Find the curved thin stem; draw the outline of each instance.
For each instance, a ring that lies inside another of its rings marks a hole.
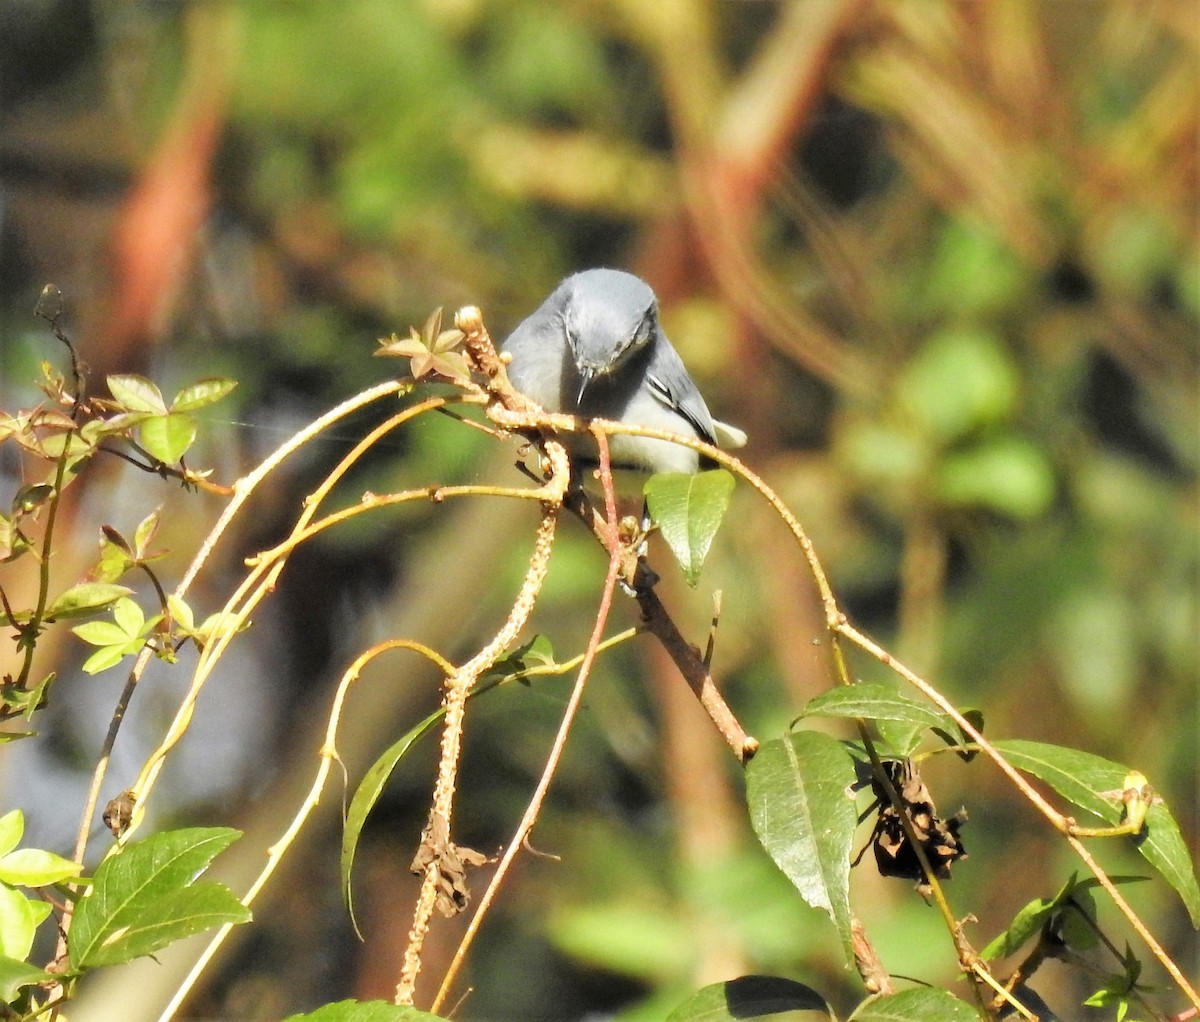
[[[617,517],[606,436],[601,432],[596,434],[600,452],[600,470],[605,502],[605,511],[613,541],[610,545],[610,558],[594,626],[574,685],[541,776],[524,813],[476,910],[445,974],[431,1008],[436,1013],[446,999],[470,947],[516,856],[525,843],[536,822],[565,747],[566,741],[578,712],[587,680],[601,644],[622,562],[622,553],[617,540]]]

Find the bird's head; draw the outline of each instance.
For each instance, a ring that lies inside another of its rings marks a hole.
[[[580,398],[592,380],[614,373],[628,358],[651,342],[658,333],[656,297],[648,285],[639,278],[626,272],[608,269],[593,269],[569,277],[569,291],[563,311],[564,326],[581,381]]]

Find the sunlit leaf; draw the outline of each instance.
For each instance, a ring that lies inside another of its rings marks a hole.
[[[0,954],[0,1003],[9,1004],[17,997],[23,987],[36,985],[56,978],[51,974],[24,961]]]
[[[0,857],[0,881],[16,886],[39,887],[61,882],[82,872],[79,865],[52,852],[31,848],[12,850]]]
[[[903,991],[896,994],[871,1000],[865,1004],[851,1016],[851,1022],[979,1022],[980,1017],[975,1008],[945,991],[933,987]]]
[[[646,483],[644,489],[647,506],[651,516],[680,565],[689,586],[696,586],[705,559],[726,512],[735,482],[733,475],[722,468],[693,474],[662,473],[652,476]]]
[[[115,400],[121,404],[125,410],[132,412],[143,412],[159,415],[166,414],[168,410],[161,392],[153,382],[141,376],[130,374],[113,374],[106,377],[110,392]]]
[[[1088,753],[1051,744],[1016,739],[993,742],[1012,765],[1041,779],[1074,804],[1092,813],[1109,825],[1119,824],[1123,811],[1120,795],[1130,772],[1127,767]],[[1156,800],[1147,812],[1144,832],[1131,842],[1144,858],[1158,870],[1184,901],[1194,926],[1200,927],[1200,888],[1188,849],[1177,824],[1165,804]]]
[[[461,330],[455,329],[441,331],[434,339],[430,349],[435,353],[439,354],[448,352],[458,347],[466,336]]]
[[[1053,914],[1061,910],[1069,900],[1084,897],[1091,901],[1090,889],[1099,886],[1099,881],[1092,877],[1079,882],[1077,874],[1073,874],[1052,898],[1036,898],[1024,905],[1017,913],[1005,931],[992,940],[979,954],[986,960],[1007,957],[1017,952],[1024,944],[1037,935]],[[1132,876],[1109,876],[1115,884],[1126,884],[1144,881],[1148,878]]]
[[[139,440],[143,447],[155,458],[167,465],[176,465],[196,439],[197,427],[193,417],[185,413],[172,412],[168,414],[147,419],[139,427]]]
[[[153,511],[142,520],[136,528],[134,539],[136,556],[141,560],[145,560],[148,555],[148,548],[159,529],[161,518],[161,507]]]
[[[103,646],[97,650],[86,659],[81,668],[86,674],[96,674],[109,669],[120,663],[124,656],[133,654],[140,648],[140,644],[132,645],[113,644]]]
[[[442,710],[438,710],[428,716],[387,749],[366,772],[352,798],[346,813],[340,861],[341,886],[347,909],[355,926],[352,891],[352,874],[357,845],[368,816],[382,793],[385,784],[399,762],[414,744],[434,727],[443,716]]]
[[[90,621],[72,628],[72,632],[83,641],[91,645],[100,646],[107,646],[127,641],[130,637],[127,632],[114,622],[106,621]]]
[[[6,885],[0,884],[0,956],[23,960],[29,955],[38,923],[45,918],[45,913],[36,913],[35,904],[25,894]]]
[[[133,592],[127,587],[106,582],[84,582],[70,588],[52,601],[45,614],[48,619],[61,619],[87,615],[116,601]]]
[[[829,689],[808,702],[803,711],[803,716],[814,716],[898,721],[931,728],[945,724],[945,717],[941,712],[920,701],[904,695],[893,686],[882,683],[861,682],[856,684]]]
[[[444,1022],[444,1017],[430,1014],[411,1007],[397,1005],[383,1001],[364,1002],[347,1000],[326,1005],[311,1012],[289,1016],[284,1022]]]
[[[207,378],[183,389],[176,395],[171,405],[171,410],[175,412],[194,410],[214,403],[226,396],[237,386],[237,381],[224,378]]]
[[[745,976],[735,979],[710,985],[699,991],[672,1012],[667,1018],[667,1022],[738,1022],[742,1020],[766,1019],[784,1012],[815,1012],[829,1019],[835,1018],[824,998],[814,990],[804,984],[784,978],[768,976]]]
[[[4,855],[16,848],[19,843],[24,832],[24,815],[21,809],[13,809],[3,815],[0,819],[0,855]]]
[[[420,354],[428,354],[428,349],[419,339],[411,336],[402,338],[393,333],[389,339],[381,339],[380,347],[373,353],[378,356],[390,356],[411,358]]]
[[[97,867],[91,892],[78,903],[69,942],[71,966],[81,968],[118,963],[149,954],[177,940],[222,924],[247,922],[251,914],[224,885],[196,880],[214,858],[241,834],[229,828],[192,828],[161,833],[126,848]]]
[[[764,744],[746,767],[747,798],[753,829],[770,856],[794,884],[809,905],[826,911],[836,925],[848,963],[853,961],[849,897],[850,858],[856,819],[855,805],[847,793],[855,778],[854,764],[842,744],[819,732],[802,731]]]

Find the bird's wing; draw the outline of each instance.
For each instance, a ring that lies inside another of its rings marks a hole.
[[[699,438],[714,445],[717,441],[716,432],[711,414],[678,354],[663,335],[657,339],[653,360],[647,369],[646,380],[652,394],[665,405],[681,414],[694,428]]]

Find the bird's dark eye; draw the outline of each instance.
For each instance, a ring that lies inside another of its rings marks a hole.
[[[655,319],[655,310],[651,306],[646,312],[642,318],[635,333],[635,343],[640,345],[646,342],[652,335]]]

